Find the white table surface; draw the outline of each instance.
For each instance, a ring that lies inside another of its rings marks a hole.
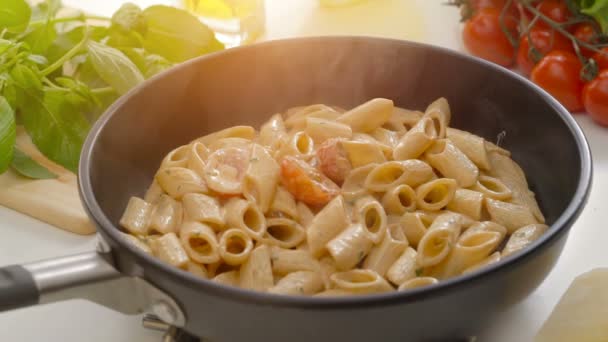
[[[479,336],[479,342],[496,342],[531,341],[536,333],[574,277],[596,267],[608,267],[608,253],[605,248],[608,237],[608,206],[602,193],[608,186],[608,150],[601,147],[608,142],[608,129],[597,127],[586,116],[578,116],[577,120],[584,130],[592,148],[594,164],[594,184],[588,205],[573,228],[563,253],[554,269],[542,285],[524,301],[508,310]],[[359,16],[357,8],[330,12],[317,9],[316,0],[267,0],[267,32],[265,40],[303,35],[332,33],[359,34],[367,33],[416,40],[461,50],[457,9],[440,6],[441,0],[369,0],[383,3],[362,19],[352,20],[349,16]],[[161,341],[161,333],[143,330],[140,316],[126,316],[88,302],[79,300],[29,308],[0,314],[0,341],[36,342],[40,341],[87,342],[138,342]],[[94,237],[82,237],[67,233],[8,209],[0,207],[0,265],[20,263],[94,249]],[[123,2],[119,0],[67,0],[63,2],[95,13],[108,15]],[[143,6],[155,3],[170,3],[175,0],[139,0],[134,2]]]

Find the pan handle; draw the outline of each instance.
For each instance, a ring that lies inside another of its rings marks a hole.
[[[79,298],[88,300],[126,314],[138,314],[146,312],[152,312],[162,320],[169,324],[180,327],[185,325],[185,317],[179,305],[168,294],[141,278],[122,275],[113,265],[110,253],[97,251],[56,258],[23,265],[14,265],[0,268],[0,312],[29,306]]]

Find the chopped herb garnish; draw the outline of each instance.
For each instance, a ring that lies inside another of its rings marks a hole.
[[[423,269],[421,267],[420,269],[416,269],[415,273],[417,277],[423,276],[422,275],[423,273]]]

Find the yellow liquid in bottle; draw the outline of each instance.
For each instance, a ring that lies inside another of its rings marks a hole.
[[[236,46],[250,42],[256,39],[264,31],[264,5],[263,0],[183,0],[184,7],[193,14],[199,17],[201,21],[208,25],[216,33],[216,37],[228,47]]]

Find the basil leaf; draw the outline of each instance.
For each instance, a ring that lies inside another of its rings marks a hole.
[[[581,12],[588,15],[593,17],[600,25],[604,34],[608,34],[608,0],[597,0],[593,1],[581,1]]]
[[[2,4],[0,6],[0,31],[6,28],[9,32],[16,33],[22,32],[27,28],[31,15],[31,8],[25,0],[2,0]]]
[[[82,40],[84,36],[84,26],[78,26],[68,31],[59,34],[47,51],[46,56],[50,63],[52,63],[63,56],[72,48]],[[88,39],[90,40],[99,41],[108,35],[108,28],[100,26],[88,26]]]
[[[12,41],[0,38],[0,54],[2,54],[8,50],[14,44]]]
[[[13,169],[23,176],[34,179],[48,179],[57,178],[57,175],[56,175],[43,166],[39,164],[34,160],[24,153],[17,148],[15,148],[13,158],[11,165]]]
[[[124,48],[120,50],[138,67],[138,68],[144,75],[146,79],[151,77],[164,70],[174,65],[170,62],[163,57],[155,54],[146,53],[145,49],[135,48]]]
[[[224,47],[215,37],[213,32],[198,19],[189,13],[183,10],[167,6],[160,5],[157,5],[146,8],[142,13],[146,21],[147,29],[143,35],[144,39],[144,47],[148,52],[162,56],[168,60],[175,63],[180,62],[208,53],[223,49]]]
[[[23,88],[18,86],[18,106],[23,124],[35,145],[46,157],[73,172],[77,172],[79,157],[83,142],[90,127],[89,123],[81,113],[88,111],[88,103],[77,94],[73,92],[53,89],[47,90],[43,93],[33,88]]]
[[[61,7],[61,0],[47,0],[42,2],[41,2],[32,7],[31,21],[39,21],[51,19],[53,17],[54,17]]]
[[[40,78],[32,69],[27,66],[23,64],[16,64],[11,71],[10,75],[13,82],[18,86],[23,89],[30,89],[42,90],[42,84]]]
[[[132,61],[122,52],[114,48],[92,41],[87,44],[88,49],[91,62],[94,68],[102,79],[115,89],[119,94],[123,94],[144,81],[144,77]]]
[[[117,27],[126,32],[133,31],[144,32],[146,28],[146,24],[145,19],[142,15],[142,11],[137,5],[130,3],[126,3],[121,6],[119,10],[114,13],[111,19],[113,25]]]
[[[6,171],[13,157],[13,150],[16,138],[16,128],[14,111],[4,97],[0,96],[0,174]]]
[[[32,53],[37,54],[45,54],[46,52],[53,43],[57,36],[57,32],[53,23],[49,21],[48,23],[39,26],[35,28],[24,37],[23,41],[28,44]]]
[[[115,26],[109,27],[109,38],[107,41],[107,45],[118,48],[123,48],[134,47],[139,48],[143,46],[143,37],[139,32],[135,31],[125,31]]]

